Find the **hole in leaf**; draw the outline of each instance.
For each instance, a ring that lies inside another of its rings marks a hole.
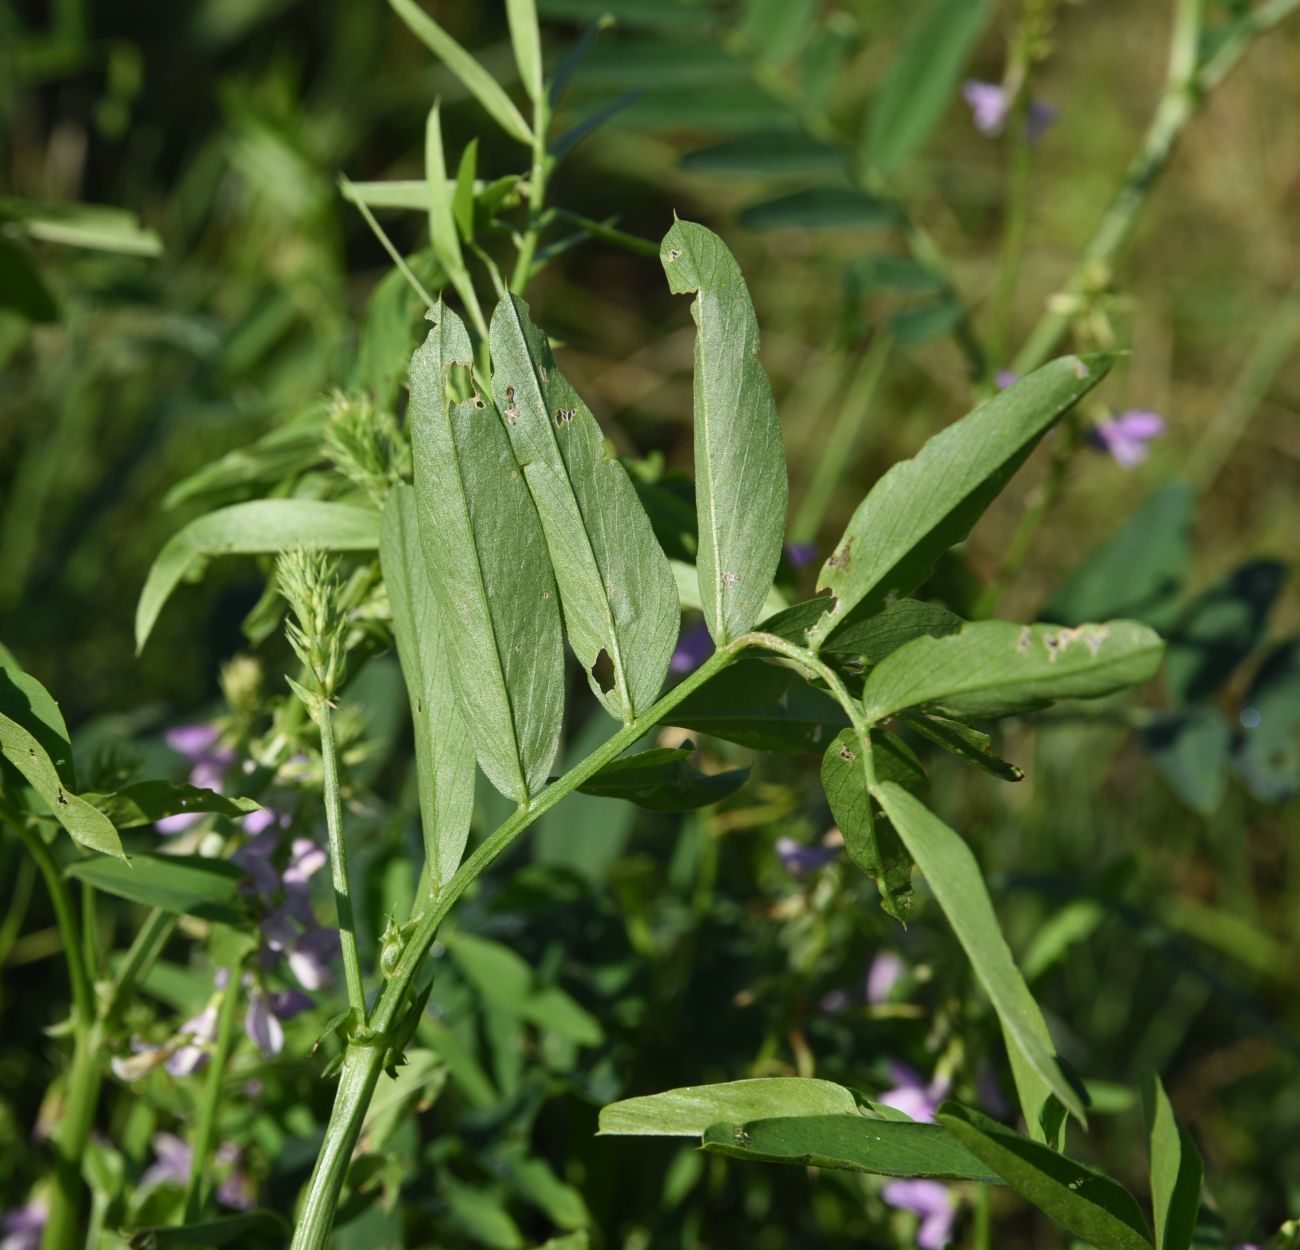
[[[603,648],[597,656],[591,668],[591,675],[603,693],[610,693],[615,688],[615,676],[612,662],[607,652]]]

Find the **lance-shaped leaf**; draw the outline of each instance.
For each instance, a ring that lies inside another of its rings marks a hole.
[[[832,736],[849,723],[844,711],[830,695],[809,685],[793,668],[758,660],[743,660],[730,665],[689,695],[669,713],[669,723],[761,750],[796,753],[823,751]]]
[[[737,262],[716,234],[695,223],[676,221],[661,245],[661,260],[673,293],[698,293],[691,310],[697,326],[694,373],[694,437],[699,540],[697,563],[704,615],[716,643],[722,645],[753,627],[759,618],[779,561],[786,517],[788,488],[781,434],[770,384],[758,360],[758,323]]]
[[[1026,1122],[1037,1138],[1045,1135],[1044,1120],[1052,1094],[1081,1120],[1085,1117],[1081,1098],[1056,1059],[1051,1039],[1040,1011],[1014,961],[999,926],[978,865],[968,846],[958,835],[903,788],[889,781],[878,786],[880,803],[913,860],[918,864],[994,1007],[1002,1026]]]
[[[110,894],[171,912],[187,914],[228,924],[240,924],[250,918],[240,893],[240,885],[246,878],[244,871],[232,862],[193,855],[136,855],[130,864],[103,858],[82,859],[68,865],[64,873]]]
[[[884,910],[902,923],[910,914],[912,899],[911,875],[912,861],[890,825],[876,820],[867,787],[866,762],[855,730],[842,730],[826,750],[821,767],[821,780],[832,815],[843,836],[847,852],[855,864],[878,884]],[[870,732],[871,766],[878,781],[891,780],[909,790],[923,790],[929,783],[923,768],[911,749],[897,736],[879,730]]]
[[[629,1098],[604,1106],[599,1115],[599,1134],[701,1137],[711,1125],[719,1122],[742,1123],[750,1120],[794,1116],[858,1116],[858,1102],[852,1091],[826,1080],[777,1076],[673,1089],[657,1094]]]
[[[848,622],[831,636],[821,648],[824,656],[850,658],[867,665],[875,665],[904,644],[924,635],[938,637],[957,632],[963,625],[963,619],[940,605],[904,598],[890,603],[870,617]],[[763,622],[761,629],[792,641],[801,641],[805,631],[818,620],[827,607],[826,599],[813,599],[792,606]]]
[[[434,591],[430,582],[420,542],[416,496],[412,488],[402,485],[391,491],[385,507],[380,546],[381,567],[388,594],[398,655],[407,689],[413,724],[418,787],[425,853],[432,885],[445,883],[458,868],[468,837],[473,812],[475,764],[473,743],[461,718],[452,684],[449,653]]]
[[[677,591],[668,560],[656,539],[649,518],[623,466],[608,455],[597,421],[558,369],[545,335],[530,320],[526,303],[513,295],[500,301],[490,326],[494,397],[540,517],[557,582],[569,641],[598,697],[613,715],[629,722],[652,705],[665,679],[680,621]],[[603,651],[612,672],[612,687],[603,690],[596,667]]]
[[[1098,1250],[1151,1250],[1153,1245],[1142,1214],[1131,1193],[1109,1177],[1038,1142],[1032,1141],[975,1111],[947,1101],[939,1107],[938,1122],[970,1152],[999,1174],[1005,1182],[1069,1231]]]
[[[901,717],[908,726],[949,753],[1001,780],[1016,782],[1023,780],[1025,775],[1023,770],[992,753],[990,736],[959,721],[933,715],[906,713]]]
[[[135,627],[137,652],[142,649],[164,604],[182,579],[198,570],[209,557],[231,554],[272,554],[298,545],[340,551],[374,550],[379,540],[379,514],[370,509],[338,503],[303,499],[266,499],[233,505],[202,516],[185,526],[166,543],[152,565],[137,607]]]
[[[706,1130],[701,1141],[706,1151],[743,1159],[821,1167],[897,1177],[966,1180],[992,1184],[1001,1184],[1001,1178],[938,1125],[837,1115],[779,1117],[738,1123],[716,1123]]]
[[[130,784],[112,793],[86,793],[82,797],[106,815],[118,829],[138,827],[180,814],[213,813],[236,819],[261,809],[252,798],[228,797],[206,788],[163,780],[148,780]]]
[[[866,718],[875,723],[906,707],[938,705],[957,716],[995,716],[1041,707],[1055,699],[1096,697],[1151,678],[1159,667],[1163,644],[1151,628],[1128,620],[1072,627],[984,621],[967,624],[957,633],[938,638],[920,637],[887,656],[867,677],[862,698]]]
[[[419,529],[428,574],[439,608],[458,704],[485,775],[504,794],[521,803],[544,786],[558,748],[563,710],[563,657],[558,596],[538,514],[498,416],[480,395],[451,405],[448,390],[452,366],[471,364],[472,350],[463,322],[440,301],[434,310],[435,326],[412,360],[410,416]]]
[[[76,788],[76,777],[70,738],[64,719],[57,703],[41,683],[23,669],[9,650],[0,643],[0,712],[9,717],[33,735],[50,757],[64,786]]]
[[[808,632],[809,643],[818,648],[853,612],[856,620],[876,613],[892,594],[906,594],[922,583],[945,550],[962,540],[1050,426],[1105,375],[1110,365],[1105,357],[1066,357],[1036,370],[929,440],[914,458],[896,464],[879,480],[859,506],[843,536],[820,573],[819,588],[832,591],[826,611]]]
[[[650,810],[672,812],[686,811],[718,802],[736,792],[749,777],[749,769],[732,770],[710,775],[704,774],[689,763],[692,748],[688,745],[680,748],[654,748],[613,760],[578,788],[582,793],[623,799]]]
[[[0,754],[9,761],[41,798],[62,827],[80,844],[90,849],[126,860],[126,856],[117,832],[112,823],[103,813],[65,786],[54,760],[35,736],[7,715],[0,713]]]
[[[1151,1191],[1157,1250],[1190,1250],[1195,1235],[1203,1175],[1203,1165],[1192,1139],[1175,1121],[1171,1104],[1160,1080],[1154,1073],[1148,1072],[1143,1077],[1141,1091],[1149,1145]]]

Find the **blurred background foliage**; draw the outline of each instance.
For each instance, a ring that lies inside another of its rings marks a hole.
[[[1257,1240],[1300,1209],[1300,830],[1294,742],[1250,788],[1226,778],[1264,656],[1300,627],[1295,535],[1300,521],[1300,311],[1300,31],[1293,22],[1261,42],[1188,127],[1115,272],[1101,327],[1130,351],[1102,396],[1109,408],[1159,411],[1169,428],[1140,468],[1084,452],[1058,473],[1050,444],[1039,451],[929,590],[960,613],[979,611],[980,588],[1007,574],[999,614],[1031,620],[1088,554],[1151,499],[1129,538],[1174,533],[1155,561],[1168,575],[1157,608],[1190,657],[1140,702],[1003,725],[998,749],[1029,774],[1015,787],[935,759],[931,777],[938,810],[976,845],[1010,937],[1071,1061],[1105,1085],[1087,1148],[1140,1188],[1137,1112],[1120,1093],[1144,1066],[1158,1068],[1206,1157],[1209,1194],[1235,1240]],[[335,181],[421,177],[424,115],[440,94],[450,161],[478,134],[480,178],[521,172],[526,160],[382,4],[228,0],[183,5],[58,3],[1,5],[0,633],[88,737],[144,734],[210,705],[263,581],[253,560],[221,562],[165,614],[142,657],[133,656],[131,616],[148,565],[170,533],[226,495],[171,489],[206,464],[312,412],[353,374],[363,313],[390,263]],[[661,1143],[594,1141],[595,1105],[621,1095],[761,1073],[802,1072],[879,1090],[894,1059],[973,1083],[980,1065],[956,1041],[965,1029],[996,1033],[931,908],[900,933],[845,864],[792,877],[772,849],[780,836],[815,841],[829,825],[812,770],[773,759],[723,808],[677,819],[582,796],[551,817],[459,916],[458,931],[502,941],[573,998],[558,1018],[531,1018],[497,999],[466,949],[440,969],[426,1044],[451,1070],[444,1099],[378,1150],[418,1157],[440,1177],[388,1206],[382,1165],[360,1181],[337,1244],[402,1245],[410,1210],[437,1215],[440,1243],[514,1247],[591,1223],[604,1246],[880,1244],[894,1219],[862,1177],[736,1166]],[[978,132],[959,97],[947,102],[936,135],[890,184],[912,223],[901,227],[841,161],[898,52],[914,6],[875,0],[714,5],[676,0],[543,0],[550,64],[607,8],[620,13],[576,72],[564,119],[615,110],[560,166],[553,200],[656,242],[677,211],[723,232],[751,283],[792,466],[792,539],[829,544],[875,477],[964,410],[1013,352],[988,355],[973,386],[970,342],[1019,344],[1072,267],[1139,142],[1164,83],[1170,6],[1086,0],[1058,5],[1032,91],[1058,115],[1028,158],[1024,262],[1012,301],[999,295],[1009,144]],[[657,260],[591,238],[556,255],[529,292],[536,319],[562,342],[561,361],[619,449],[689,466],[691,329],[684,301],[670,300]],[[39,897],[5,926],[0,1181],[14,1206],[32,1175],[20,1152],[52,1068],[40,1032],[58,1009]],[[377,764],[356,786],[379,813],[363,824],[374,917],[396,896],[413,809],[390,669],[370,682]],[[327,1105],[314,1060],[269,1064],[254,1168],[285,1203],[308,1166],[315,1128],[298,1104]],[[436,15],[505,84],[515,73],[500,6],[441,0]],[[999,81],[1023,10],[996,4],[965,72]],[[894,1002],[866,1005],[861,978],[883,948],[900,950],[910,969]],[[1273,697],[1300,706],[1295,649],[1273,658]],[[910,260],[920,227],[966,304]],[[1017,569],[1005,555],[1046,490],[1052,504]],[[405,253],[425,246],[422,214],[382,215]],[[1021,1213],[998,1244],[1055,1245],[1055,1233]],[[138,218],[77,214],[74,205],[114,206]],[[149,1125],[115,1124],[143,1152]],[[6,844],[5,877],[29,891]],[[1196,495],[1154,492],[1190,476]],[[714,744],[720,764],[749,755]]]

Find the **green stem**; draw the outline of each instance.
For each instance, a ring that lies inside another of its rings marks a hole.
[[[812,480],[805,491],[791,528],[791,540],[797,543],[809,542],[815,539],[841,479],[852,467],[851,453],[865,422],[893,345],[893,339],[886,331],[877,334],[854,372],[830,434],[818,454]]]
[[[347,1168],[384,1060],[386,1037],[400,1011],[407,1007],[417,974],[443,920],[463,893],[527,828],[660,722],[673,708],[763,636],[745,635],[720,648],[696,671],[663,696],[651,709],[619,730],[598,749],[516,811],[472,852],[417,921],[399,962],[377,1003],[368,1030],[348,1047],[329,1125],[299,1215],[291,1250],[325,1250]]]
[[[534,101],[532,162],[529,183],[529,222],[520,243],[510,283],[510,291],[522,295],[532,275],[533,262],[541,233],[548,173],[547,135],[550,121],[549,102],[544,91]]]
[[[210,1062],[191,1153],[191,1164],[184,1204],[184,1223],[193,1223],[199,1218],[206,1204],[209,1190],[209,1167],[215,1141],[222,1088],[236,1036],[237,1009],[239,1004],[241,967],[231,969],[219,1012],[215,1050]]]
[[[1131,237],[1139,216],[1155,184],[1167,164],[1176,140],[1203,100],[1239,63],[1254,40],[1300,8],[1300,0],[1276,0],[1230,22],[1212,55],[1195,68],[1195,51],[1199,43],[1202,6],[1197,0],[1180,0],[1171,45],[1169,78],[1146,135],[1118,191],[1084,249],[1081,260],[1064,283],[1061,295],[1039,320],[1010,367],[1021,374],[1040,366],[1057,346],[1073,321],[1078,301],[1103,278],[1105,270]]]
[[[1000,363],[1005,361],[1009,349],[1026,227],[1030,168],[1029,113],[1030,96],[1029,77],[1026,69],[1014,109],[1010,137],[1011,149],[1008,168],[1006,210],[997,287],[994,302],[994,318],[993,359]]]
[[[342,806],[331,712],[328,701],[322,701],[320,712],[320,728],[321,750],[324,775],[324,798],[330,854],[330,861],[349,1005],[362,1025],[366,1023],[366,1003],[357,945],[345,846],[342,825]]]
[[[138,931],[131,945],[119,965],[111,984],[103,1010],[103,1017],[106,1028],[111,1028],[136,987],[143,979],[159,956],[175,929],[179,919],[176,914],[155,908]]]

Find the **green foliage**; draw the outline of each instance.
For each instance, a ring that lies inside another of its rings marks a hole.
[[[107,893],[164,910],[236,926],[247,925],[247,913],[241,905],[238,889],[245,875],[237,866],[226,861],[194,856],[168,855],[134,855],[129,861],[98,857],[76,861],[67,866],[67,875]]]
[[[749,777],[749,769],[738,769],[712,774],[703,774],[688,762],[692,751],[689,745],[681,748],[654,748],[615,759],[578,787],[581,793],[625,799],[651,811],[682,812],[719,802],[738,791]]]

